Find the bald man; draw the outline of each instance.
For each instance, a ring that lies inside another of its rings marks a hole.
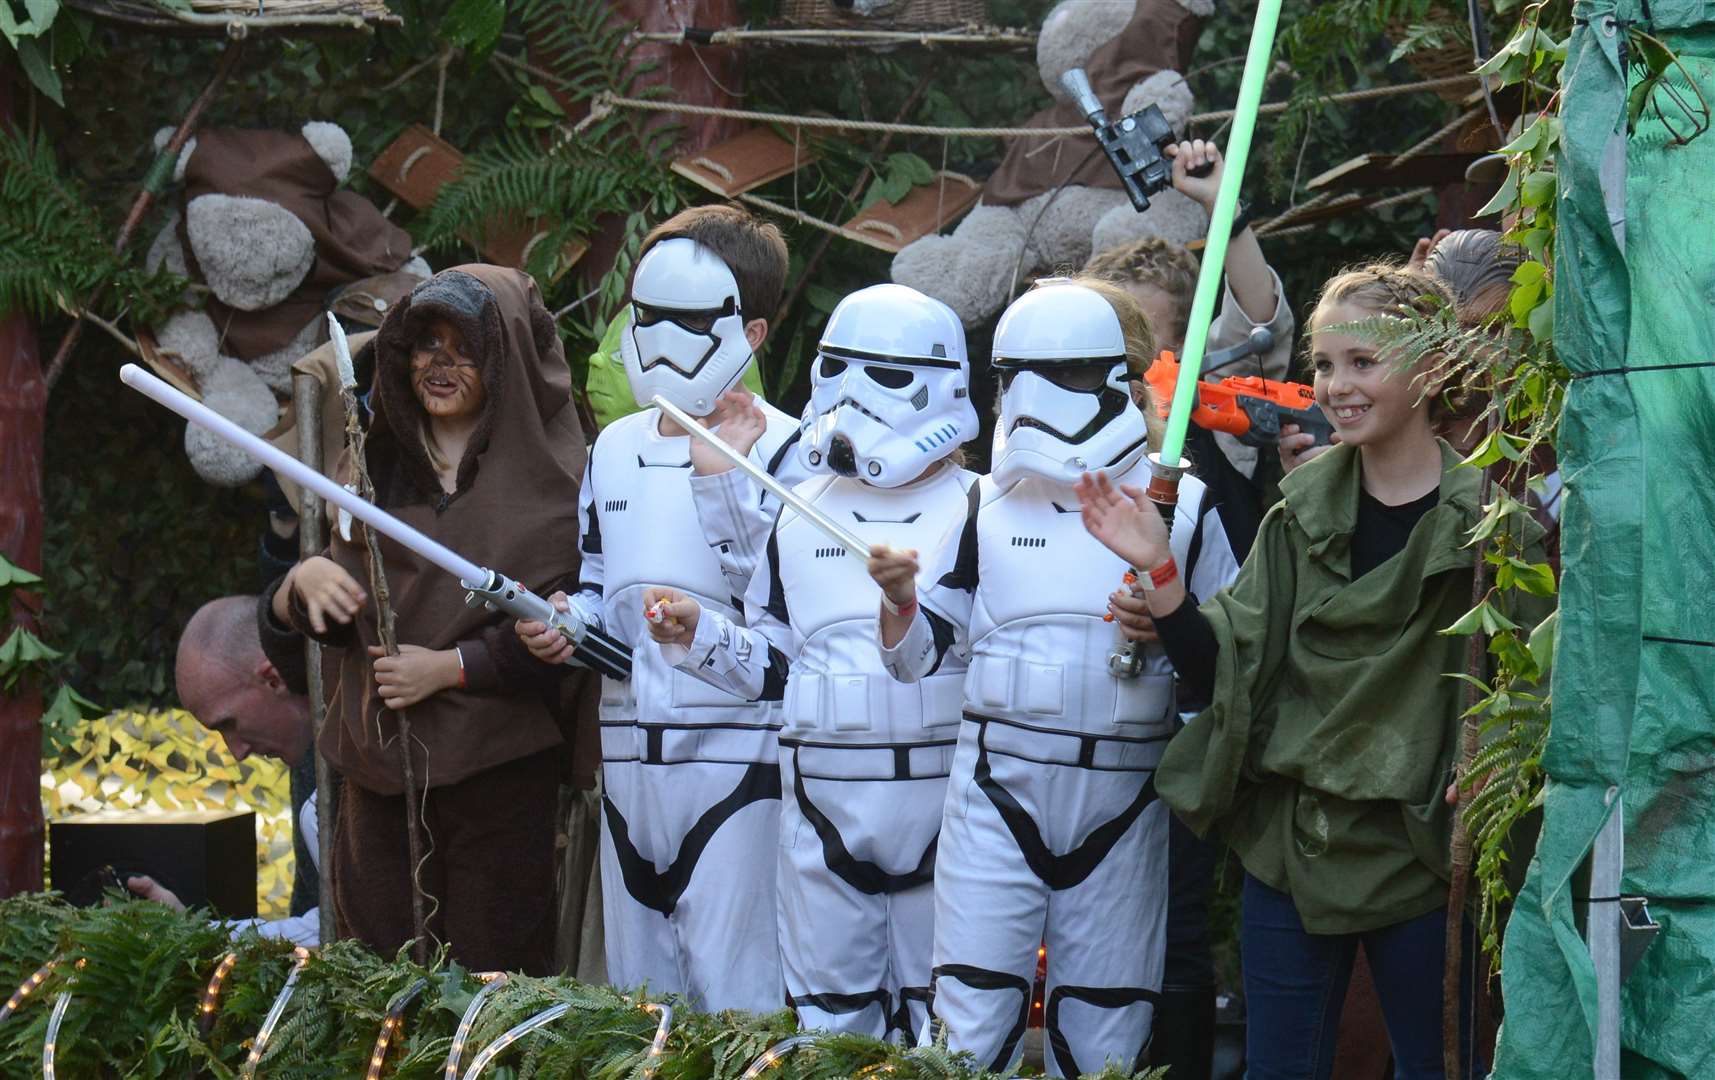
[[[207,603],[192,616],[179,637],[175,674],[179,701],[206,728],[219,734],[234,757],[242,761],[253,753],[279,758],[294,772],[308,760],[313,736],[307,698],[292,685],[302,674],[283,672],[264,652],[259,620],[268,616],[258,596],[228,596]],[[235,931],[253,927],[265,936],[281,937],[298,944],[315,945],[319,938],[315,876],[300,873],[294,885],[294,917],[279,921],[244,920],[233,924]],[[293,803],[299,805],[295,843],[298,860],[318,869],[317,821],[313,796],[307,791]],[[149,877],[128,878],[127,887],[141,897],[183,909],[176,896]]]

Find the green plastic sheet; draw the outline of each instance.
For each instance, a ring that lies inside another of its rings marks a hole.
[[[1715,6],[1696,0],[1577,3],[1564,81],[1554,308],[1556,348],[1574,374],[1559,446],[1565,490],[1562,524],[1563,575],[1542,835],[1507,932],[1502,981],[1506,1011],[1493,1075],[1511,1080],[1568,1080],[1592,1075],[1597,996],[1594,971],[1575,911],[1588,879],[1578,872],[1608,814],[1610,789],[1621,793],[1626,835],[1622,893],[1645,896],[1662,930],[1621,989],[1624,1078],[1715,1077],[1715,366],[1715,245],[1715,132],[1676,146],[1672,133],[1691,134],[1698,124],[1662,89],[1629,133],[1626,94],[1645,74],[1625,44],[1628,24],[1646,29],[1681,54],[1684,71],[1668,75],[1683,102],[1715,101]]]

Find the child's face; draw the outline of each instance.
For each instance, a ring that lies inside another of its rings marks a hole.
[[[1319,307],[1310,322],[1314,397],[1344,443],[1359,446],[1383,443],[1429,425],[1427,402],[1419,402],[1420,389],[1406,371],[1400,371],[1389,359],[1379,356],[1376,347],[1366,340],[1323,328],[1370,318],[1378,314],[1369,308],[1338,302]]]
[[[479,368],[474,360],[469,357],[457,329],[445,320],[435,320],[424,327],[413,347],[411,359],[411,385],[418,400],[431,418],[447,420],[471,416],[481,410],[485,397]]]

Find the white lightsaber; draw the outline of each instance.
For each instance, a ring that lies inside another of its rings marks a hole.
[[[871,549],[866,543],[775,479],[744,454],[727,444],[697,420],[661,396],[653,395],[652,402],[689,433],[714,449],[733,465],[744,472],[787,506],[854,556],[866,562],[871,558]]]
[[[552,604],[503,574],[481,567],[364,499],[186,395],[135,364],[125,364],[119,373],[124,383],[254,457],[289,480],[345,511],[458,579],[470,593],[470,599],[519,618],[539,621],[555,628],[576,646],[569,661],[617,679],[630,678],[631,652],[622,642],[583,622],[576,614],[559,612]]]

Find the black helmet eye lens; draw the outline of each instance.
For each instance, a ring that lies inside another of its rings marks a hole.
[[[736,313],[736,304],[729,298],[720,308],[692,309],[676,309],[662,308],[640,302],[633,302],[634,321],[638,327],[649,327],[664,320],[670,321],[691,333],[708,334],[718,319]]]
[[[1089,392],[1098,390],[1106,384],[1111,367],[1094,365],[1081,365],[1067,368],[1046,367],[1040,370],[1039,374],[1063,389],[1076,392]]]
[[[823,354],[820,361],[821,365],[820,369],[821,377],[828,379],[837,377],[846,370],[847,364],[845,360],[828,354]]]
[[[902,389],[910,385],[915,377],[913,372],[908,369],[866,365],[865,372],[869,379],[886,388],[893,389]]]

